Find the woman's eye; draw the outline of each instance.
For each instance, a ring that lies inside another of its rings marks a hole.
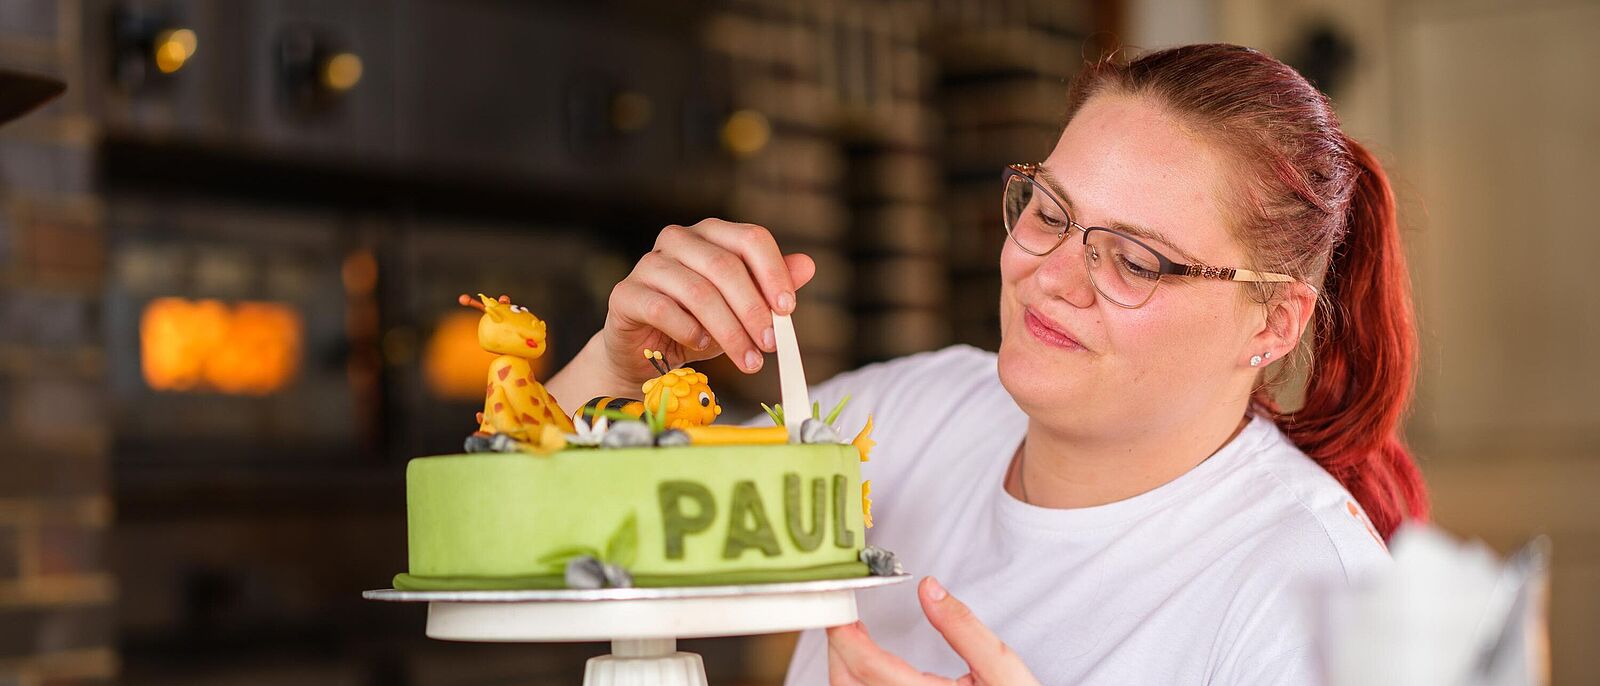
[[[1054,228],[1058,228],[1065,225],[1065,221],[1059,217],[1053,215],[1043,210],[1035,209],[1034,214],[1039,220],[1046,225]]]
[[[1159,274],[1155,268],[1142,265],[1131,259],[1126,254],[1118,254],[1117,259],[1123,270],[1132,275],[1140,278],[1153,279],[1158,278]]]

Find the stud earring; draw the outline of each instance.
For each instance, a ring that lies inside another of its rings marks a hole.
[[[1254,367],[1258,367],[1262,362],[1264,358],[1260,355],[1254,355],[1250,360],[1250,366]]]

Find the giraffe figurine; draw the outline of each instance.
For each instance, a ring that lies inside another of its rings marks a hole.
[[[511,303],[506,295],[495,300],[479,293],[477,301],[464,294],[457,299],[463,305],[484,311],[478,327],[478,338],[483,350],[499,355],[489,364],[484,409],[476,415],[480,429],[466,440],[467,452],[500,451],[544,452],[557,446],[546,445],[575,429],[571,420],[533,375],[531,362],[546,352],[546,324],[525,308]]]

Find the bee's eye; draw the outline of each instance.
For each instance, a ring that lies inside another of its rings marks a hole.
[[[703,407],[709,407],[711,403],[711,399],[707,392],[702,391],[698,396],[700,405]]]

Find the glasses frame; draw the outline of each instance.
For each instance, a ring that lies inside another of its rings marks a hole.
[[[1239,268],[1207,265],[1203,263],[1181,263],[1175,261],[1140,239],[1118,230],[1102,227],[1085,227],[1074,220],[1065,203],[1036,178],[1040,163],[1017,163],[1009,165],[1002,174],[1003,189],[1016,177],[1020,177],[1033,186],[1035,192],[1040,193],[1057,205],[1067,221],[1063,229],[1057,233],[1055,245],[1042,252],[1036,252],[1023,245],[1016,236],[1006,217],[1006,204],[1002,193],[1002,221],[1009,240],[1020,249],[1031,255],[1042,257],[1054,251],[1064,243],[1075,226],[1082,234],[1085,247],[1085,264],[1091,275],[1093,267],[1088,261],[1090,259],[1087,242],[1090,232],[1101,231],[1132,242],[1150,251],[1159,261],[1156,284],[1140,303],[1130,305],[1121,303],[1107,294],[1095,283],[1095,289],[1110,302],[1126,309],[1137,309],[1147,303],[1153,296],[1162,279],[1168,276],[1191,277],[1249,283],[1290,283],[1298,280],[1290,275]]]

